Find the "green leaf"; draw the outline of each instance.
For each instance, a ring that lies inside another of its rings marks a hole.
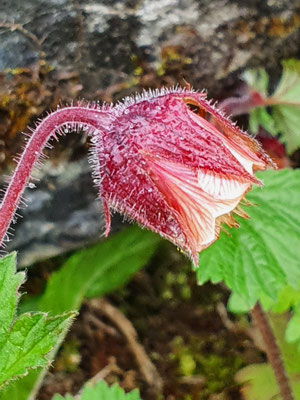
[[[279,314],[269,312],[267,315],[278,346],[285,366],[286,372],[289,374],[293,374],[295,373],[299,375],[300,369],[300,353],[298,352],[297,345],[293,343],[288,343],[286,339],[286,333],[287,327],[289,320],[289,313]]]
[[[65,262],[59,271],[53,273],[47,283],[45,292],[38,301],[31,301],[31,305],[37,305],[39,310],[51,312],[51,314],[61,313],[70,310],[79,309],[84,298],[88,296],[98,296],[103,295],[108,292],[125,283],[135,272],[146,264],[153,254],[161,240],[159,236],[149,231],[142,230],[134,225],[112,236],[103,242],[76,253]],[[34,386],[44,372],[42,370],[40,376],[33,371],[26,377],[19,381],[7,392],[2,400],[27,400]],[[62,336],[56,347],[58,347],[63,338]]]
[[[254,305],[257,300],[265,300],[266,295],[275,302],[278,293],[287,283],[295,288],[299,288],[300,276],[300,247],[299,243],[300,231],[300,209],[299,205],[300,189],[300,170],[282,170],[278,171],[266,171],[256,175],[264,181],[264,188],[256,187],[247,195],[248,200],[258,206],[248,207],[246,211],[250,217],[250,221],[237,218],[242,226],[238,229],[230,229],[231,238],[223,233],[215,243],[200,254],[199,268],[197,270],[197,277],[200,284],[210,280],[214,283],[224,281],[231,290],[243,298],[250,307]]]
[[[268,89],[269,83],[269,78],[267,73],[265,69],[261,68],[257,69],[254,69],[246,70],[242,75],[243,80],[254,90],[265,96],[267,96]]]
[[[278,291],[276,301],[275,301],[269,297],[262,297],[260,300],[263,307],[265,311],[271,311],[275,313],[282,313],[287,311],[296,306],[300,303],[300,290],[295,288],[290,285],[285,285]],[[227,305],[229,310],[234,313],[239,314],[246,313],[251,310],[250,304],[245,301],[245,299],[240,296],[236,293],[232,291]]]
[[[265,364],[256,364],[245,367],[236,374],[236,380],[243,385],[242,389],[243,397],[247,400],[272,400],[280,398],[278,386],[272,369],[269,364],[263,363]],[[283,359],[288,377],[291,384],[295,399],[300,399],[300,381],[299,377],[300,369],[300,354],[295,345],[287,343],[285,339],[285,333],[288,320],[288,314],[275,314],[271,313],[268,314],[270,323],[273,331]]]
[[[235,377],[237,382],[242,385],[241,392],[245,400],[273,400],[277,398],[279,391],[278,386],[271,367],[268,364],[265,363],[261,364],[256,364],[250,365],[242,369],[237,373]]]
[[[279,105],[272,107],[272,116],[277,127],[279,132],[281,133],[280,140],[286,144],[286,149],[289,154],[296,150],[300,145],[300,104],[299,106]],[[300,101],[300,90],[298,100]]]
[[[288,60],[282,60],[282,67],[283,69],[281,78],[275,91],[272,96],[272,98],[276,98],[278,100],[282,103],[289,102],[296,102],[300,107],[300,60],[290,59]]]
[[[236,374],[236,381],[243,385],[241,390],[244,400],[271,400],[280,399],[279,391],[277,383],[272,369],[269,364],[264,363],[262,364],[255,364],[248,366],[244,368]],[[299,374],[290,374],[289,377],[295,399],[300,399],[300,385]]]
[[[300,322],[300,302],[298,302],[294,307],[292,316],[287,326],[286,333],[286,341],[289,343],[296,344],[299,352],[300,352],[300,334],[299,330]]]
[[[274,120],[274,119],[267,111],[264,107],[256,107],[250,112],[249,123],[249,128],[252,133],[257,134],[259,129],[259,126],[261,126],[273,135],[276,135],[279,131],[279,129]]]
[[[241,296],[235,292],[232,292],[229,298],[227,305],[228,310],[233,313],[238,314],[243,314],[248,312],[252,308],[250,304]]]
[[[53,313],[58,313],[73,309],[78,309],[85,297],[101,296],[118,287],[128,281],[132,275],[147,263],[156,249],[160,241],[160,237],[149,231],[142,230],[134,225],[112,236],[108,239],[101,243],[76,253],[65,262],[60,270],[52,274],[47,284],[45,292],[40,301],[39,309]]]
[[[291,316],[287,324],[285,332],[285,339],[287,343],[296,344],[296,345],[300,353],[300,332],[299,328],[300,324],[300,288],[296,289],[290,285],[286,285],[278,292],[276,301],[266,297],[260,300],[265,311],[270,310],[274,313],[283,313],[288,311]],[[227,306],[230,311],[236,314],[241,314],[249,312],[252,307],[240,296],[234,292],[232,292],[229,299]]]
[[[46,356],[55,345],[59,337],[63,332],[65,325],[69,318],[75,316],[72,313],[50,318],[46,314],[38,313],[33,315],[29,314],[24,314],[15,321],[11,329],[4,342],[2,341],[0,360],[0,386],[12,379],[18,376],[25,375],[29,369],[41,366],[47,366],[49,362]]]
[[[33,383],[37,380],[43,368],[39,367],[38,369],[30,370],[29,374],[16,381],[14,381],[7,386],[6,385],[0,393],[0,400],[27,400],[35,398],[35,396],[29,396],[32,392],[33,387]]]
[[[296,307],[298,308],[295,310],[293,315],[290,321],[289,322],[286,333],[286,337],[287,341],[291,343],[299,341],[300,337],[299,327],[300,325],[300,307]]]
[[[139,391],[135,390],[127,394],[124,391],[124,390],[117,385],[114,385],[110,387],[103,381],[99,381],[95,386],[90,387],[86,385],[83,389],[79,400],[140,400]],[[68,395],[65,398],[57,394],[51,400],[76,400],[75,397]]]
[[[295,289],[295,288],[289,285],[287,285],[282,288],[282,290],[278,293],[278,297],[276,303],[271,305],[272,309],[272,311],[278,313],[282,313],[289,310],[291,308],[296,306],[300,301],[300,288]]]
[[[249,127],[250,131],[256,134],[260,125],[273,135],[281,134],[280,139],[286,146],[287,152],[291,153],[297,149],[300,145],[300,60],[289,59],[281,61],[283,69],[280,81],[273,95],[267,98],[268,84],[268,76],[264,69],[251,70],[247,71],[243,74],[243,78],[253,90],[258,91],[266,100],[266,106],[270,106],[271,110],[270,115],[264,107],[255,108],[250,112]]]
[[[16,312],[16,309],[19,299],[18,289],[25,279],[25,275],[24,272],[20,272],[16,273],[16,253],[14,252],[7,256],[0,259],[0,349],[2,344],[2,340],[5,340],[6,336],[8,332],[13,319]]]
[[[15,259],[17,253],[13,253],[1,259],[0,260],[0,388],[12,380],[25,375],[32,369],[48,365],[49,361],[47,356],[55,345],[69,321],[74,317],[74,313],[70,313],[50,318],[45,314],[41,313],[31,314],[27,313],[16,319],[14,318],[19,297],[18,289],[23,282],[25,277],[24,273],[16,273]]]

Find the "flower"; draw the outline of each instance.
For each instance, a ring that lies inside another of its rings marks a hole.
[[[214,242],[218,237],[223,223],[231,227],[238,226],[232,215],[233,212],[247,218],[246,214],[238,205],[252,185],[261,183],[252,173],[257,170],[263,170],[274,165],[255,140],[240,130],[216,108],[207,101],[204,93],[199,93],[189,90],[175,88],[171,90],[164,89],[154,92],[147,92],[133,99],[129,98],[110,109],[112,117],[105,128],[95,148],[99,170],[100,195],[103,200],[106,219],[106,236],[110,229],[110,210],[118,211],[141,225],[158,233],[172,242],[190,256],[194,264],[198,264],[198,253]]]

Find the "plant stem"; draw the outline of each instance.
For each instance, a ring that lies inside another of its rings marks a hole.
[[[43,154],[42,151],[52,137],[57,138],[57,134],[63,134],[63,127],[67,125],[66,133],[70,130],[81,130],[84,126],[89,134],[97,133],[97,138],[101,133],[101,128],[110,115],[104,110],[86,106],[72,106],[60,109],[50,114],[37,125],[32,134],[19,160],[16,168],[11,178],[0,206],[0,246],[5,240],[6,234],[11,222],[21,200],[21,196],[29,181],[34,166],[38,163],[39,159]]]
[[[282,359],[281,354],[267,317],[260,304],[258,302],[251,311],[251,313],[254,323],[258,328],[262,336],[264,343],[267,356],[272,368],[281,394],[282,400],[294,400],[289,380],[285,370],[284,364]]]
[[[283,105],[298,107],[300,106],[300,102],[299,101],[295,101],[281,100],[279,97],[278,99],[275,97],[268,97],[270,98],[266,98],[265,102],[265,106]]]

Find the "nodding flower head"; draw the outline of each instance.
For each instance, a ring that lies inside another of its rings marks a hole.
[[[272,163],[254,139],[242,132],[219,111],[206,100],[204,93],[197,93],[190,90],[176,89],[145,93],[135,99],[127,99],[111,109],[112,118],[98,141],[95,150],[98,159],[100,183],[100,194],[104,202],[106,221],[106,235],[110,229],[110,210],[118,211],[141,225],[158,233],[172,242],[190,256],[196,266],[198,262],[198,253],[217,240],[222,223],[231,227],[238,225],[232,216],[232,212],[248,217],[238,205],[253,184],[262,184],[252,173],[257,170],[263,170]]]

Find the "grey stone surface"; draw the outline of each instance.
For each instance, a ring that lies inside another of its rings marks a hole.
[[[18,30],[11,31],[0,25],[0,69],[29,65],[38,59],[40,51],[44,52],[47,61],[58,70],[80,72],[80,80],[87,94],[114,84],[131,80],[136,66],[132,61],[134,57],[141,60],[154,70],[162,65],[162,50],[169,46],[174,46],[180,54],[191,61],[183,66],[182,76],[196,88],[206,87],[212,96],[220,92],[223,87],[234,83],[242,69],[257,66],[264,66],[279,69],[280,58],[300,55],[300,32],[299,27],[300,9],[299,0],[123,0],[0,0],[0,24],[12,23],[20,24],[42,42],[40,48],[26,35]],[[37,189],[29,190],[26,194],[28,205],[23,218],[16,227],[16,234],[8,249],[17,248],[20,252],[20,264],[25,265],[96,240],[103,231],[103,223],[101,215],[101,203],[93,200],[98,196],[92,186],[88,164],[84,160],[69,165],[61,164],[56,168],[48,162],[44,168],[41,181]]]
[[[97,191],[94,187],[87,159],[75,162],[55,164],[49,161],[34,175],[40,179],[33,188],[27,188],[24,195],[27,207],[18,211],[22,216],[14,227],[14,237],[5,249],[9,251],[15,249],[19,251],[18,263],[19,267],[26,266],[40,260],[51,257],[72,249],[78,248],[96,241],[104,234],[104,224],[101,201],[97,200],[98,196]]]
[[[46,53],[46,58],[54,67],[66,70],[81,70],[81,78],[86,90],[102,89],[110,85],[131,79],[134,66],[131,60],[133,56],[146,61],[155,68],[161,64],[161,53],[163,48],[170,45],[178,47],[180,52],[192,60],[183,71],[185,78],[197,87],[207,87],[213,95],[220,89],[224,79],[235,79],[239,71],[246,67],[261,65],[275,67],[280,58],[299,55],[299,21],[300,11],[299,0],[173,0],[82,0],[0,0],[0,21],[19,24],[42,40],[42,50]],[[9,33],[2,29],[0,33],[0,67],[15,67],[30,63],[39,54],[34,44],[20,32]]]

